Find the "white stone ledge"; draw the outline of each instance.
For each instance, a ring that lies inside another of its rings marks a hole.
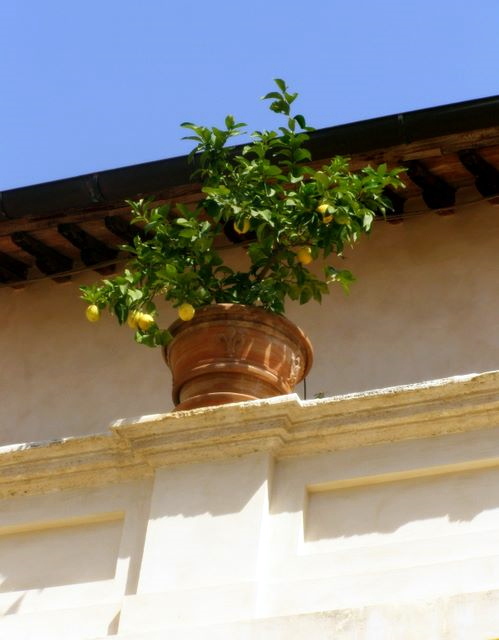
[[[494,371],[317,400],[301,401],[295,394],[264,400],[118,421],[111,425],[109,434],[7,446],[0,448],[0,496],[4,497],[125,481],[154,474],[154,468],[220,459],[266,451],[278,458],[312,454],[355,447],[499,427],[499,371]]]

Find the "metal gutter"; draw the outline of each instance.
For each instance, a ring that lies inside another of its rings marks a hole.
[[[41,217],[45,215],[89,209],[108,208],[113,205],[119,205],[125,199],[158,192],[173,187],[189,183],[193,167],[187,163],[187,155],[166,159],[8,190],[0,193],[1,218]],[[317,159],[330,157],[336,154],[351,154],[400,145],[435,137],[490,127],[499,126],[499,95],[382,117],[321,129],[312,133],[309,145],[313,157]]]

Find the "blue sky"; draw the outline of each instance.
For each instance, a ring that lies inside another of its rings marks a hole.
[[[275,118],[258,98],[272,88],[272,77],[283,77],[300,95],[298,109],[318,128],[372,117],[499,94],[499,1],[439,0],[325,1],[257,0],[235,3],[223,0],[0,0],[0,190],[189,153],[190,144],[181,140],[180,122],[187,120],[205,124],[220,124],[228,112],[255,128],[274,127]]]

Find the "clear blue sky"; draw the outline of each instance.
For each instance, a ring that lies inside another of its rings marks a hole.
[[[179,139],[183,134],[178,123],[188,120],[204,124],[219,124],[228,112],[255,128],[273,127],[275,120],[258,97],[272,89],[272,77],[283,77],[300,94],[299,109],[318,128],[372,117],[499,94],[499,0],[382,0],[378,2],[339,0],[248,0],[244,2],[213,0],[0,0],[0,190],[189,153],[190,144]]]

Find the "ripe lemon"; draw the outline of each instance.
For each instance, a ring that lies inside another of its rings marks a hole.
[[[322,215],[322,221],[324,224],[328,224],[332,221],[333,217],[331,213],[328,212],[328,207],[330,206],[324,203],[317,207],[316,211]]]
[[[249,230],[250,228],[250,224],[249,220],[246,218],[241,221],[242,222],[236,223],[234,223],[234,230],[235,230],[237,234],[242,235],[246,234]]]
[[[142,314],[138,311],[131,311],[128,315],[127,319],[127,323],[130,328],[134,330],[138,329],[138,324],[139,316]]]
[[[189,321],[194,317],[195,313],[195,309],[191,304],[187,303],[184,303],[178,307],[178,314],[181,320],[185,321]]]
[[[313,260],[311,247],[307,246],[301,248],[300,249],[297,254],[297,258],[300,263],[304,265],[310,264]]]
[[[144,313],[140,313],[138,314],[137,323],[141,330],[146,331],[154,324],[154,317],[150,314]]]
[[[98,306],[94,304],[87,306],[86,313],[86,317],[88,321],[93,323],[98,321],[100,317],[100,312]]]

